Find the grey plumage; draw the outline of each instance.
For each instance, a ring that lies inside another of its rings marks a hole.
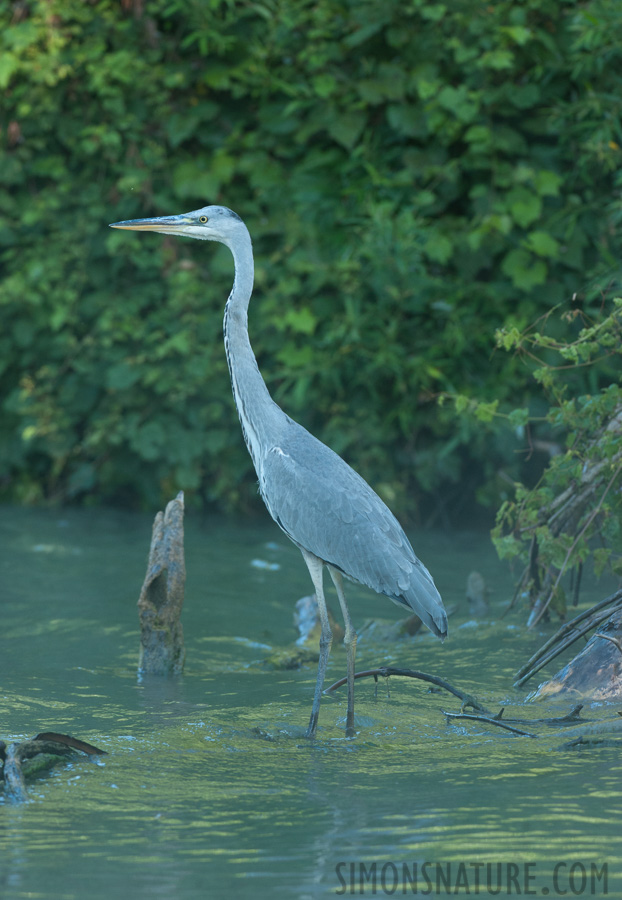
[[[332,565],[349,578],[387,596],[395,602],[414,611],[435,634],[444,637],[447,632],[447,620],[440,596],[428,571],[416,556],[402,528],[385,504],[361,477],[336,454],[289,418],[279,438],[265,458],[260,483],[260,491],[273,518],[297,545],[310,551],[324,562]]]
[[[441,598],[428,571],[416,556],[405,533],[389,509],[367,483],[336,454],[285,414],[273,401],[258,368],[248,337],[247,310],[253,287],[253,256],[249,232],[239,216],[225,207],[209,206],[184,215],[118,222],[111,227],[135,230],[150,230],[225,243],[234,255],[235,281],[225,308],[224,337],[233,393],[244,437],[258,476],[260,492],[272,517],[302,552],[315,587],[322,628],[318,673],[308,736],[315,736],[322,686],[332,638],[323,591],[322,570],[326,565],[335,584],[346,627],[345,640],[348,671],[348,699],[346,733],[354,734],[354,660],[356,640],[343,591],[341,575],[369,587],[417,613],[434,634],[444,638],[447,633],[447,619]]]

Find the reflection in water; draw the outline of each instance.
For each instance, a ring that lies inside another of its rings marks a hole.
[[[22,807],[3,806],[0,824],[0,897],[66,898],[117,896],[184,898],[237,896],[312,898],[354,893],[388,895],[394,871],[418,877],[418,891],[426,891],[423,864],[441,865],[438,896],[453,895],[457,880],[473,891],[475,872],[498,871],[506,881],[516,865],[521,886],[554,893],[553,875],[568,876],[572,864],[584,866],[588,894],[591,865],[608,864],[608,893],[619,896],[621,853],[619,848],[620,764],[616,748],[579,753],[558,750],[564,738],[554,729],[534,741],[468,723],[447,724],[442,710],[459,708],[448,694],[430,693],[423,683],[395,679],[375,691],[373,681],[357,683],[357,739],[344,737],[345,692],[323,702],[317,741],[303,738],[315,670],[273,672],[262,664],[271,649],[294,643],[293,605],[307,590],[307,574],[296,549],[283,541],[275,526],[187,520],[186,672],[179,679],[137,678],[138,620],[135,606],[143,575],[151,525],[149,516],[105,512],[46,512],[0,511],[3,599],[1,714],[5,739],[22,738],[46,729],[73,733],[108,750],[109,757],[65,766],[31,786],[32,803]],[[358,666],[399,665],[433,672],[479,696],[490,708],[519,705],[524,695],[512,691],[512,674],[543,639],[524,632],[519,612],[501,618],[513,586],[484,536],[418,535],[414,545],[436,573],[446,604],[457,607],[445,646],[426,633],[388,645],[360,642]],[[351,609],[356,626],[372,616],[394,620],[400,612],[386,599],[353,589]],[[489,612],[474,625],[464,598],[467,575],[476,567],[491,589]],[[568,712],[552,704],[513,710],[525,718]],[[334,647],[328,678],[343,675],[346,654]],[[597,719],[611,710],[596,706],[586,714]],[[585,598],[586,605],[607,590],[603,585]],[[559,890],[579,886],[558,880]]]

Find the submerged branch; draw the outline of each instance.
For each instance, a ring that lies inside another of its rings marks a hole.
[[[499,712],[493,719],[499,721],[503,718],[504,723],[510,723],[513,725],[527,725],[531,726],[538,725],[545,725],[549,727],[568,727],[577,725],[577,723],[585,723],[587,720],[581,718],[580,713],[583,708],[583,704],[579,704],[572,709],[567,715],[558,717],[549,717],[532,719],[528,719],[513,717],[509,718],[504,716],[505,708],[501,708]]]
[[[501,714],[496,717],[476,714],[458,713],[454,713],[442,710],[448,721],[451,719],[464,719],[482,722],[501,728],[517,735],[526,736],[533,738],[538,737],[534,734],[514,727],[501,720]]]
[[[415,670],[387,667],[378,668],[355,673],[355,679],[367,677],[373,677],[377,682],[378,676],[387,678],[392,676],[407,677],[421,680],[442,688],[455,696],[463,702],[463,708],[470,707],[484,714],[489,714],[488,710],[474,697],[458,688],[454,687],[442,678]],[[325,689],[324,693],[329,693],[346,684],[348,678],[344,677]]]
[[[355,678],[373,677],[377,683],[379,677],[399,676],[419,679],[442,688],[462,701],[462,709],[458,712],[442,711],[448,723],[455,719],[484,723],[510,732],[517,735],[536,738],[540,735],[515,726],[528,726],[532,727],[545,726],[549,728],[569,728],[572,735],[583,736],[583,743],[587,740],[586,736],[594,732],[617,733],[622,724],[618,727],[618,721],[592,724],[581,716],[583,704],[576,704],[567,715],[532,719],[512,718],[503,718],[504,707],[495,716],[487,710],[475,697],[453,686],[440,677],[414,670],[389,667],[381,667],[376,669],[362,671],[355,674]],[[324,693],[330,693],[347,683],[347,678],[343,677],[325,689]],[[466,707],[474,709],[476,713],[464,713]],[[559,749],[567,749],[568,744]]]

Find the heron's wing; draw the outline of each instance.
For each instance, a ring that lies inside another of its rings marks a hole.
[[[428,571],[416,556],[403,530],[389,509],[368,484],[335,453],[301,428],[291,439],[271,448],[264,458],[260,481],[260,489],[271,515],[294,542],[353,579],[414,610],[435,634],[445,635],[447,630],[446,614],[440,596]]]

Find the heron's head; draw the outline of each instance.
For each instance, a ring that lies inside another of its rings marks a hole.
[[[196,239],[216,241],[230,245],[241,232],[246,232],[246,227],[240,217],[230,209],[220,206],[207,206],[200,209],[179,215],[122,221],[109,225],[113,228],[142,231],[150,231],[191,237]]]

